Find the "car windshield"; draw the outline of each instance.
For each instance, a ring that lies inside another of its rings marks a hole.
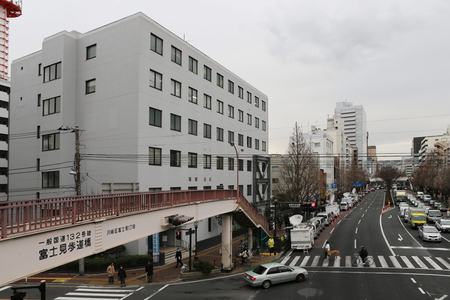
[[[267,268],[261,265],[259,266],[252,271],[255,273],[261,275],[267,270]]]
[[[425,216],[421,215],[415,215],[414,217],[413,215],[413,220],[416,221],[426,221],[426,220]]]
[[[450,220],[441,220],[441,225],[450,225]]]
[[[429,233],[438,233],[438,231],[435,227],[431,227],[431,226],[429,227],[424,227],[423,230],[424,232]]]
[[[439,217],[441,216],[441,212],[439,211],[429,211],[429,216],[434,217]]]

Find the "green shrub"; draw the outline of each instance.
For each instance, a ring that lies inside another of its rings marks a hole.
[[[197,271],[201,271],[204,274],[210,274],[211,272],[215,267],[212,263],[204,261],[198,260],[198,261],[194,263],[194,267]]]

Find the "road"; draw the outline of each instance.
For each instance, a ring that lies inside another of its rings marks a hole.
[[[280,260],[283,264],[294,266],[302,266],[309,271],[309,279],[300,283],[287,283],[273,286],[268,289],[254,288],[246,285],[242,279],[242,273],[210,280],[162,285],[130,286],[120,288],[49,285],[47,289],[47,299],[70,300],[100,300],[105,299],[114,300],[125,299],[129,300],[168,299],[253,299],[308,299],[312,298],[323,299],[434,299],[440,300],[449,299],[450,291],[448,284],[450,277],[450,258],[448,254],[450,250],[449,233],[444,234],[444,240],[440,243],[421,242],[416,231],[409,228],[398,218],[399,212],[395,207],[380,215],[383,202],[383,191],[377,191],[370,194],[355,208],[336,224],[328,227],[322,234],[320,241],[328,238],[332,250],[340,250],[341,258],[324,259],[322,244],[318,242],[308,255],[300,251],[290,252]],[[370,267],[352,266],[350,262],[353,254],[358,251],[361,245],[365,246],[376,262]],[[2,287],[0,291],[0,299],[9,299],[11,292],[10,287]],[[27,299],[40,299],[39,292],[35,290],[27,290]]]

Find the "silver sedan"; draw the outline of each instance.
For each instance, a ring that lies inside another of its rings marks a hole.
[[[261,286],[266,289],[270,287],[273,284],[281,283],[291,281],[295,281],[300,282],[308,277],[308,273],[305,269],[298,267],[291,267],[278,263],[268,263],[259,266],[253,270],[244,273],[244,279],[249,285],[254,286]]]

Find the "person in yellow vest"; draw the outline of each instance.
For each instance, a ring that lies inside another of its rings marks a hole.
[[[267,243],[267,247],[268,245],[270,255],[272,255],[274,248],[274,239],[271,237],[270,237]]]

